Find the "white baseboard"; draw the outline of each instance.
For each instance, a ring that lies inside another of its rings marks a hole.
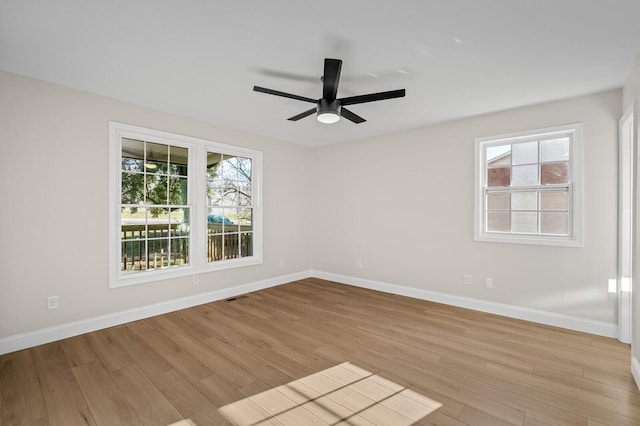
[[[312,275],[318,278],[369,289],[455,306],[508,317],[564,328],[617,339],[617,325],[615,324],[575,317],[517,306],[486,301],[404,286],[320,271],[313,270]]]
[[[637,386],[640,391],[640,363],[637,358],[632,356],[631,361],[631,371]]]
[[[46,328],[12,336],[0,338],[0,355],[86,333],[207,303],[307,278],[314,277],[374,290],[500,315],[613,338],[617,338],[617,325],[554,313],[458,296],[337,274],[314,270],[310,270],[271,278],[233,287],[181,298],[173,300]],[[640,365],[635,359],[632,369],[636,382],[640,384]]]
[[[246,293],[256,291],[310,277],[311,273],[307,271],[296,273],[271,278],[228,288],[190,296],[146,306],[127,310],[88,319],[76,321],[12,336],[0,338],[0,355],[78,335],[122,324],[203,304],[226,299]]]

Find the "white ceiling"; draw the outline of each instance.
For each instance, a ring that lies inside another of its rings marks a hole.
[[[359,0],[102,0],[0,0],[0,69],[249,132],[304,145],[315,146],[383,134],[479,114],[622,87],[640,51],[640,0],[407,0],[385,1]],[[406,88],[407,97],[349,107],[369,121],[356,125],[344,119],[333,125],[320,124],[313,115],[295,123],[285,119],[310,108],[308,103],[252,92],[253,84],[312,98],[320,98],[324,57],[343,59],[339,97]]]

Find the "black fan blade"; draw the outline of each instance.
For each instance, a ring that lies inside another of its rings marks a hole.
[[[318,110],[314,107],[314,108],[308,110],[295,116],[288,118],[289,121],[297,121],[314,113]]]
[[[361,117],[347,109],[343,107],[340,110],[340,115],[345,118],[353,122],[354,123],[359,124],[366,121],[365,119]]]
[[[400,89],[391,91],[368,94],[355,96],[339,99],[340,105],[349,105],[358,104],[377,101],[395,98],[401,97],[405,97],[405,89]]]
[[[317,83],[321,81],[321,77],[300,74],[281,71],[265,68],[254,68],[255,71],[262,75],[275,78],[296,81],[306,82],[313,83]]]
[[[330,102],[336,99],[341,69],[342,61],[338,59],[334,59],[326,58],[324,66],[323,85],[323,98]]]
[[[254,86],[253,90],[259,92],[293,99],[313,103],[317,103],[317,100],[305,97],[287,93],[271,89],[261,87],[257,86]]]

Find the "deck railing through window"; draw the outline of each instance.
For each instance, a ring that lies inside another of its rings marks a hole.
[[[122,238],[121,270],[125,272],[159,269],[164,267],[189,265],[189,236],[188,227],[183,224],[149,224],[147,225],[121,225]],[[232,227],[209,223],[207,239],[207,261],[212,262],[249,256],[253,256],[253,245],[252,230],[250,225],[236,225]]]
[[[207,261],[212,262],[249,256],[253,256],[253,237],[251,225],[241,225],[225,226],[218,224],[208,224]]]
[[[164,267],[185,265],[189,263],[189,248],[188,231],[184,229],[184,225],[176,224],[149,224],[147,225],[122,225],[122,271],[128,272],[163,268]]]

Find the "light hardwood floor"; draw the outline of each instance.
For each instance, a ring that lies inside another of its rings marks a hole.
[[[630,374],[630,347],[610,339],[314,279],[308,279],[253,293],[233,301],[216,302],[0,356],[0,425],[156,425],[271,424],[340,424],[443,425],[640,425],[640,394]]]

